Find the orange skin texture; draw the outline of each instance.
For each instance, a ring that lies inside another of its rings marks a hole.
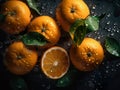
[[[12,73],[18,75],[23,75],[28,73],[32,70],[36,63],[37,62],[38,54],[36,51],[28,49],[22,42],[18,41],[13,43],[6,49],[6,50],[4,63],[7,69]]]
[[[1,29],[10,34],[18,34],[26,29],[27,25],[30,23],[31,17],[31,12],[27,5],[23,2],[21,1],[13,0],[9,0],[11,1],[7,1],[2,5],[0,14],[6,15],[5,20],[2,22],[0,22],[0,29]]]
[[[43,35],[48,41],[49,42],[45,45],[40,48],[46,48],[50,47],[54,45],[58,42],[61,35],[60,29],[59,28],[57,24],[54,19],[48,16],[40,16],[38,17],[37,17],[32,21],[31,22],[28,26],[28,32],[37,32]]]
[[[61,6],[62,4],[61,9],[64,16],[69,22],[74,23],[75,20],[78,19],[85,19],[90,13],[90,11],[86,3],[82,0],[75,0],[77,1],[71,0],[62,0]]]
[[[71,0],[62,0],[58,6],[57,5],[56,12],[56,18],[59,25],[60,23],[60,25],[64,31],[69,32],[70,28],[71,25],[78,19],[84,19],[88,17],[90,13],[89,7],[87,5],[83,0],[75,0],[77,1]]]
[[[78,46],[73,45],[70,50],[70,57],[73,64],[78,70],[83,71],[91,71],[93,70],[98,66],[100,65],[104,58],[104,51],[102,47],[99,42],[91,38],[85,38],[82,43]]]
[[[68,32],[70,28],[71,24],[71,23],[68,22],[63,16],[61,12],[61,4],[59,4],[59,5],[56,9],[56,18],[58,22],[59,25],[60,23],[60,25],[63,29],[64,31]]]

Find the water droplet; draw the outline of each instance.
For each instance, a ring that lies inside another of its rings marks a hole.
[[[112,68],[111,71],[115,71],[116,70]]]
[[[89,87],[94,88],[95,86],[95,85],[92,81],[88,81],[88,83]]]
[[[94,7],[93,5],[92,9],[96,9],[95,5]]]
[[[113,32],[116,32],[116,29],[112,29]]]
[[[19,25],[17,28],[18,29],[20,29]]]
[[[93,10],[92,12],[91,10],[91,14],[94,14]]]
[[[9,43],[10,45],[10,41],[5,41],[4,44],[8,45]]]
[[[50,71],[51,72],[53,72],[52,68]]]
[[[21,85],[17,85],[17,88],[21,89],[23,87]]]
[[[93,32],[96,34],[97,32],[98,31]]]
[[[111,67],[107,66],[106,65],[106,69],[109,69]]]
[[[88,62],[86,65],[87,66],[89,66]]]
[[[44,84],[40,85],[43,87],[46,87],[46,85]]]
[[[30,41],[31,40],[27,40],[28,44]]]
[[[99,90],[97,87],[95,90]]]
[[[19,21],[19,18],[17,18],[15,19]]]
[[[116,66],[119,67],[120,66],[120,62],[119,64],[118,62]]]
[[[28,67],[30,67],[30,64],[25,65]]]
[[[99,33],[101,32],[97,32],[97,35],[101,34]]]
[[[49,85],[45,88],[48,90],[50,90],[51,86]]]
[[[109,34],[112,36],[114,36],[114,33]]]
[[[110,21],[108,21],[107,24],[108,26],[110,23]]]
[[[96,62],[97,66],[99,63],[100,62]]]
[[[67,43],[67,46],[71,46],[71,44],[69,43]]]
[[[117,23],[112,24],[115,26],[117,26]]]
[[[110,12],[107,16],[108,17],[112,16],[111,15]]]
[[[88,24],[85,25],[88,26]]]
[[[92,59],[88,59],[89,63],[91,60]]]
[[[97,38],[100,39],[102,37],[98,36]]]
[[[43,6],[40,8],[44,10],[46,8]]]
[[[104,72],[109,73],[109,71],[107,70]]]
[[[50,11],[50,14],[53,14],[53,11]]]
[[[119,33],[119,30],[115,31],[118,33]]]
[[[4,9],[7,11],[10,9],[6,8]]]
[[[117,54],[115,50],[113,50],[112,54]]]

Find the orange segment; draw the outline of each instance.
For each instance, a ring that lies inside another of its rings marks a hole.
[[[41,62],[41,66],[42,70],[46,76],[47,76],[52,79],[56,79],[60,78],[67,73],[70,63],[69,61],[69,57],[66,50],[60,47],[56,46],[50,48],[46,51],[45,52],[42,57]]]

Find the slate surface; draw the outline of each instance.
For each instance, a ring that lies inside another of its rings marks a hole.
[[[20,76],[26,81],[28,88],[28,90],[71,90],[120,90],[120,58],[116,58],[109,55],[108,55],[103,62],[98,68],[91,72],[80,72],[78,77],[73,84],[68,87],[62,88],[57,88],[55,85],[56,82],[45,77],[41,72],[38,65],[36,65],[34,69],[28,74],[24,76]],[[91,11],[91,15],[100,15],[105,13],[106,15],[100,22],[100,28],[98,31],[91,33],[86,36],[94,38],[97,40],[101,41],[102,45],[104,45],[104,41],[106,36],[110,36],[116,38],[120,44],[120,1],[118,0],[85,0],[85,1],[88,5],[89,6]],[[10,37],[5,33],[2,31],[0,31],[0,90],[11,90],[9,85],[9,81],[15,76],[11,74],[5,69],[5,68],[3,64],[3,56],[5,48],[10,44],[9,40],[15,38],[15,36]],[[54,18],[55,18],[55,9],[58,4],[61,0],[37,0],[41,11],[41,15],[48,15]],[[62,31],[63,35],[58,45],[62,46],[68,50],[70,45],[69,37],[67,33],[63,32]],[[1,3],[5,0],[0,0],[0,4]],[[67,34],[67,38],[66,36]]]

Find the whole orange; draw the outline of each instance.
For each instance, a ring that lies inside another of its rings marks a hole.
[[[68,21],[72,23],[77,19],[85,19],[90,13],[89,7],[87,5],[84,1],[85,0],[62,0],[61,5],[61,12],[62,12],[64,16],[67,20]]]
[[[31,71],[35,65],[37,61],[38,55],[39,54],[35,51],[27,48],[22,42],[18,41],[13,43],[6,49],[4,63],[7,69],[12,73],[18,75],[23,75]]]
[[[27,5],[23,2],[18,0],[9,0],[11,1],[7,1],[4,3],[3,4],[1,7],[1,9],[0,14],[4,16],[6,17],[4,17],[2,22],[0,22],[0,29],[1,29],[10,34],[18,34],[26,29],[27,26],[30,22],[31,18],[31,14],[30,10]]]
[[[70,50],[70,57],[72,62],[75,67],[81,71],[90,71],[94,69],[103,61],[104,55],[104,51],[100,43],[94,39],[92,38],[85,38],[79,46],[77,46],[73,45]]]
[[[78,19],[84,19],[88,17],[90,13],[89,7],[87,5],[83,0],[62,0],[59,4],[56,9],[56,19],[58,23],[59,25],[60,23],[60,25],[64,31],[69,32],[70,28],[71,25]]]
[[[54,45],[58,42],[61,35],[60,29],[59,28],[57,24],[54,19],[49,16],[41,16],[37,17],[31,21],[29,25],[28,26],[28,32],[37,32],[44,36],[48,41],[48,43],[42,47],[45,47],[43,48],[49,47]]]

